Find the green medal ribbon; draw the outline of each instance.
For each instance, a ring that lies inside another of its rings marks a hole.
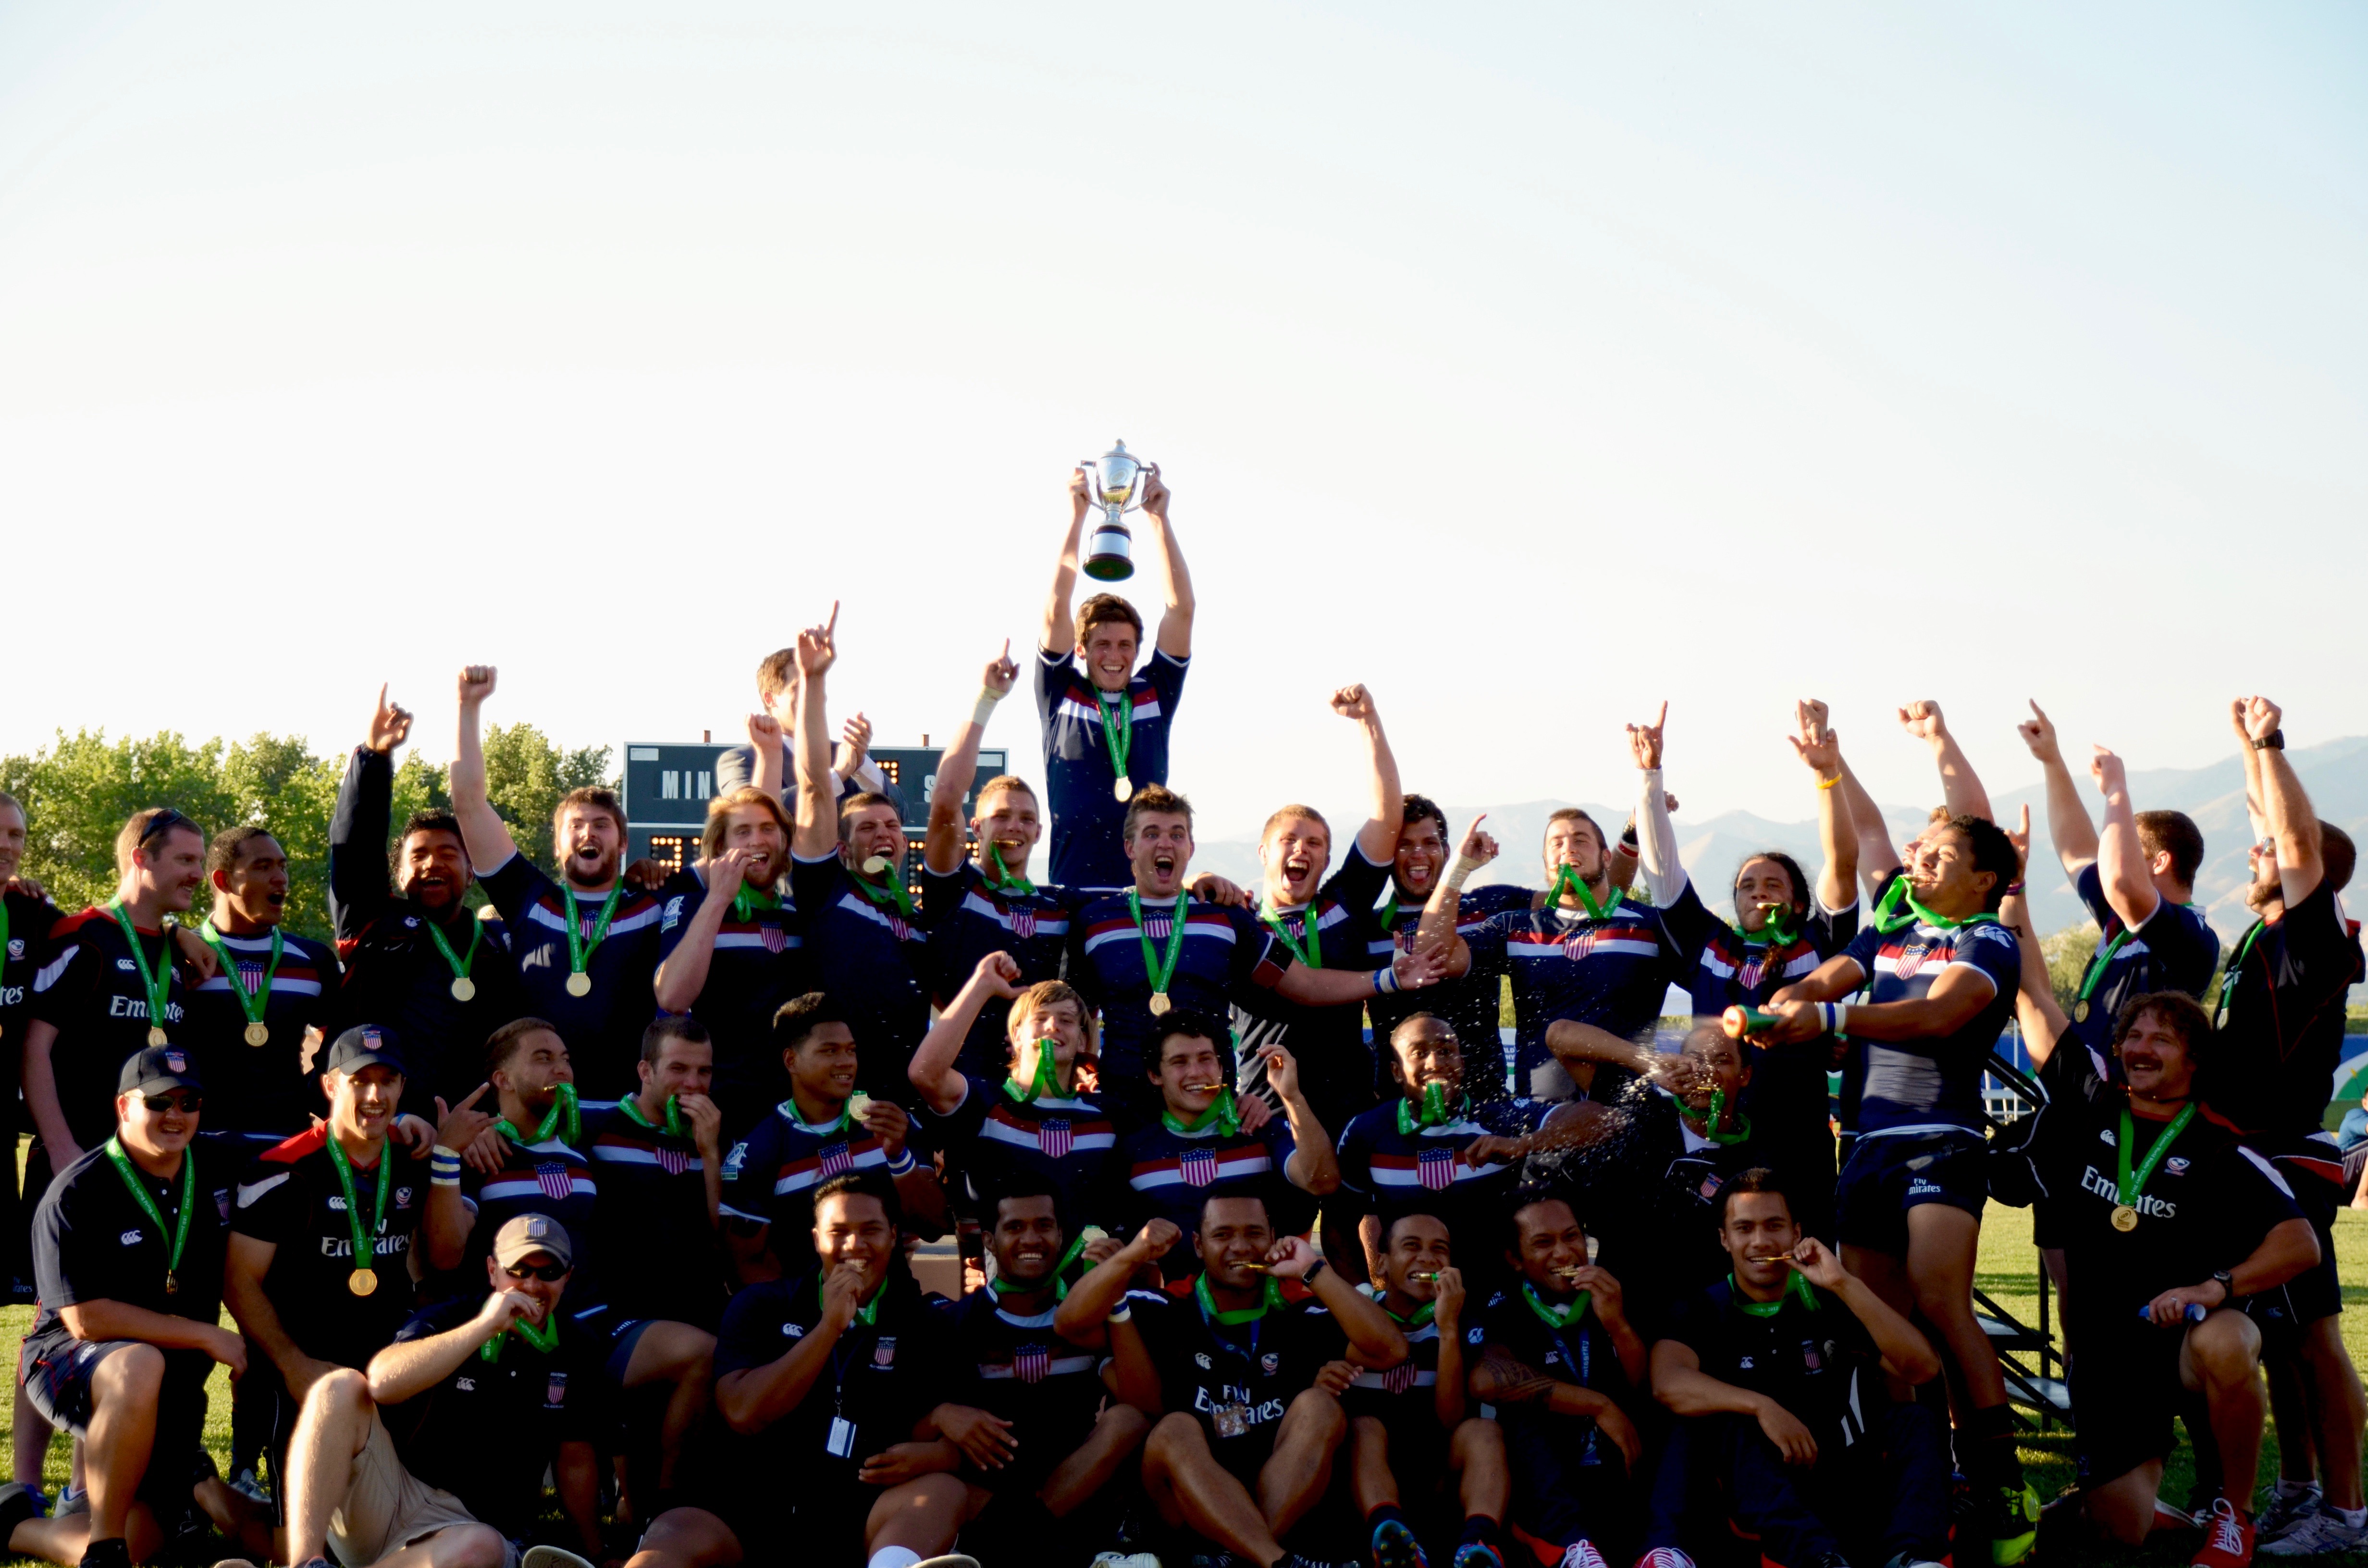
[[[2168,1153],[2171,1145],[2196,1114],[2197,1106],[2192,1101],[2185,1104],[2155,1141],[2143,1159],[2133,1169],[2132,1148],[2135,1139],[2135,1121],[2126,1102],[2121,1108],[2117,1146],[2117,1202],[2133,1210],[2146,1185]]]
[[[234,958],[222,940],[222,935],[210,918],[199,927],[199,935],[218,955],[221,972],[226,980],[248,1023],[261,1023],[268,1003],[272,983],[280,962],[284,945],[282,930],[276,926],[272,928],[270,957],[261,985],[253,993],[247,991],[239,974]]]
[[[1983,924],[1998,924],[1998,918],[1994,914],[1983,913],[1954,919],[1940,915],[1923,905],[1910,891],[1907,878],[1901,874],[1896,876],[1873,915],[1873,923],[1881,934],[1889,936],[1918,921],[1945,930]],[[1907,906],[1907,913],[1896,913],[1903,901]]]
[[[1745,1313],[1757,1317],[1773,1317],[1782,1310],[1786,1302],[1782,1295],[1773,1301],[1757,1301],[1743,1296],[1731,1271],[1728,1280],[1733,1304]],[[1796,1299],[1807,1311],[1820,1310],[1804,1275],[1788,1267],[1789,1279],[1785,1293]]]
[[[856,1316],[859,1323],[867,1327],[875,1326],[882,1295],[875,1294],[870,1301],[859,1305]],[[817,1271],[817,1297],[827,1306],[827,1298],[825,1290],[826,1275]]]
[[[165,1023],[171,975],[169,953],[162,966],[152,966],[135,926],[119,899],[104,907],[121,930],[131,951],[148,1002],[148,1020],[151,1031],[162,1031]]]
[[[559,1329],[555,1319],[539,1326],[521,1317],[513,1321],[506,1331],[492,1337],[480,1349],[480,1358],[490,1363],[499,1362],[505,1342],[514,1335],[522,1339],[534,1350],[547,1356],[554,1352],[558,1346]]]
[[[2124,926],[2110,941],[2095,953],[2076,998],[2074,1013],[2076,1022],[2086,1021],[2089,1002],[2113,958],[2134,933]]]
[[[1558,906],[1565,892],[1575,895],[1591,920],[1602,921],[1621,906],[1624,898],[1624,890],[1614,890],[1607,903],[1599,903],[1585,881],[1568,863],[1558,867],[1554,882],[1547,894],[1546,903],[1551,906]]]
[[[992,892],[1007,896],[1032,896],[1036,892],[1035,885],[1023,875],[1011,872],[1001,857],[998,846],[990,843],[985,846],[985,855],[980,868],[982,879]]]
[[[1772,949],[1789,946],[1799,939],[1801,932],[1796,921],[1796,912],[1788,906],[1768,906],[1763,912],[1763,925],[1759,935]],[[1749,943],[1752,934],[1745,933],[1745,941]]]
[[[1127,895],[1130,910],[1137,927],[1151,991],[1156,994],[1167,994],[1181,955],[1188,923],[1189,892],[1179,892],[1172,913],[1171,925],[1164,956],[1156,953],[1148,931],[1138,891],[1130,887]]]
[[[1007,1079],[1002,1087],[1016,1103],[1028,1104],[1045,1097],[1067,1097],[1061,1093],[1054,1056],[1054,1042],[1047,1038],[1037,1040],[1037,1063],[1032,1084],[1025,1086],[1016,1079]]]
[[[1067,1286],[1061,1277],[1074,1262],[1081,1256],[1088,1240],[1082,1233],[1071,1241],[1047,1278],[1056,1301],[1065,1300]],[[998,1278],[986,1282],[988,1290],[999,1301],[1009,1290],[1005,1281]],[[1029,1290],[1042,1290],[1044,1285],[1038,1285]]]
[[[908,923],[916,918],[914,905],[909,892],[897,872],[898,868],[893,865],[889,869],[887,889],[883,892],[860,874],[852,875],[850,879],[860,893],[877,906],[885,907],[893,904]]]
[[[471,937],[465,955],[457,955],[436,920],[429,918],[424,922],[434,943],[457,979],[470,979],[475,955],[483,937],[484,922],[470,918]]]
[[[1436,1301],[1421,1302],[1415,1312],[1406,1316],[1401,1316],[1389,1309],[1382,1296],[1376,1295],[1372,1299],[1392,1320],[1406,1329],[1418,1329],[1434,1323]]]
[[[1131,682],[1119,695],[1115,704],[1121,710],[1119,717],[1113,714],[1114,700],[1098,686],[1093,687],[1101,725],[1113,768],[1114,778],[1129,778],[1133,709]]]
[[[1280,1284],[1270,1274],[1266,1277],[1260,1303],[1253,1308],[1223,1312],[1216,1307],[1205,1269],[1196,1277],[1195,1293],[1198,1303],[1205,1318],[1216,1324],[1232,1326],[1258,1320],[1270,1310],[1280,1310],[1283,1304]]]
[[[1399,900],[1394,892],[1380,909],[1379,915],[1380,929],[1386,935],[1395,935],[1399,909]]]
[[[1258,917],[1303,965],[1313,970],[1323,969],[1319,905],[1312,902],[1301,914],[1301,937],[1295,940],[1283,922],[1283,916],[1269,898],[1262,903]]]
[[[1583,1315],[1589,1304],[1590,1293],[1582,1290],[1567,1308],[1558,1308],[1543,1301],[1530,1282],[1523,1281],[1522,1294],[1530,1309],[1541,1321],[1558,1330],[1568,1328]]]
[[[324,1140],[336,1175],[347,1208],[354,1248],[354,1273],[375,1272],[374,1237],[382,1232],[388,1191],[393,1184],[388,1176],[388,1147],[381,1142],[377,1175],[373,1218],[369,1233],[364,1232],[350,1161],[332,1131]]]
[[[681,1138],[688,1135],[679,1109],[678,1097],[669,1095],[665,1103],[663,1130],[667,1135]],[[642,1113],[634,1096],[628,1096],[620,1099],[620,1106],[628,1119],[645,1130],[655,1132],[661,1130],[660,1125],[650,1120]]]
[[[505,1118],[495,1121],[495,1128],[518,1145],[540,1144],[549,1140],[564,1125],[565,1131],[564,1142],[572,1146],[581,1142],[580,1118],[576,1090],[572,1083],[562,1083],[556,1086],[553,1103],[530,1139]]]
[[[732,913],[734,921],[743,924],[750,923],[757,912],[776,910],[780,906],[778,894],[768,890],[753,889],[745,884],[734,895]]]
[[[2213,1022],[2215,1029],[2223,1024],[2244,963],[2255,940],[2265,927],[2266,922],[2258,920],[2247,931],[2238,945],[2235,954],[2223,971],[2221,983],[2215,1000]]]
[[[1732,1146],[1749,1141],[1752,1131],[1749,1119],[1739,1112],[1736,1119],[1736,1131],[1725,1133],[1719,1129],[1727,1105],[1724,1089],[1713,1088],[1704,1135],[1713,1142],[1723,1147]]]
[[[176,1222],[168,1228],[155,1201],[120,1144],[120,1138],[110,1136],[104,1146],[108,1158],[144,1215],[157,1227],[160,1236],[169,1229],[171,1238],[165,1281],[167,1294],[178,1291],[177,1266],[183,1253],[197,1197],[193,1151],[183,1150],[181,1191]],[[5,930],[0,930],[0,942],[5,942]]]
[[[606,937],[615,910],[625,889],[621,877],[606,897],[588,937],[581,931],[580,912],[573,887],[562,886],[557,890],[562,904],[570,953],[571,973],[585,973],[589,957]]]
[[[1402,1097],[1397,1106],[1397,1127],[1401,1136],[1411,1136],[1420,1128],[1440,1126],[1460,1118],[1469,1110],[1471,1103],[1468,1094],[1452,1111],[1446,1105],[1444,1085],[1434,1080],[1424,1085],[1418,1112],[1414,1099]]]
[[[1229,1088],[1221,1090],[1209,1108],[1190,1123],[1179,1121],[1174,1114],[1163,1108],[1162,1121],[1169,1131],[1179,1134],[1196,1134],[1214,1127],[1220,1136],[1230,1137],[1239,1131],[1238,1111],[1234,1092]]]

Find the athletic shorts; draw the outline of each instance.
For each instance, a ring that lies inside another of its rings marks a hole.
[[[1631,1485],[1617,1445],[1598,1435],[1593,1445],[1600,1462],[1582,1462],[1581,1446],[1588,1432],[1578,1423],[1553,1416],[1553,1428],[1542,1429],[1528,1423],[1506,1434],[1512,1502],[1507,1521],[1517,1541],[1548,1568],[1561,1562],[1565,1549],[1583,1539],[1593,1542],[1611,1562],[1630,1562],[1644,1500],[1644,1488]]]
[[[352,1461],[344,1495],[331,1515],[326,1532],[328,1550],[345,1568],[363,1568],[445,1528],[476,1522],[455,1495],[420,1482],[404,1468],[385,1426],[373,1408],[370,1437]],[[516,1568],[518,1558],[515,1545],[506,1542],[504,1568]]]
[[[2321,1131],[2315,1134],[2260,1134],[2247,1138],[2247,1146],[2270,1162],[2289,1186],[2297,1205],[2319,1239],[2319,1261],[2271,1297],[2283,1297],[2254,1314],[2265,1329],[2285,1326],[2277,1321],[2283,1315],[2298,1327],[2341,1312],[2341,1292],[2337,1272],[2333,1229],[2335,1214],[2343,1207],[2348,1190],[2342,1184],[2346,1164],[2331,1134]]]
[[[2074,1411],[2073,1448],[2078,1484],[2084,1489],[2105,1484],[2148,1461],[2166,1458],[2176,1445],[2173,1419],[2201,1399],[2181,1385],[2179,1362],[2188,1326],[2168,1327],[2139,1321],[2136,1303],[2124,1315],[2084,1314],[2075,1335],[2078,1348],[2070,1367],[2070,1390]]]
[[[200,1351],[165,1350],[166,1363],[151,1458],[136,1494],[150,1505],[169,1528],[177,1524],[189,1505],[193,1460],[200,1450],[207,1402],[205,1381],[213,1362]],[[77,1438],[85,1437],[95,1408],[93,1380],[102,1361],[143,1342],[126,1340],[84,1342],[61,1332],[25,1340],[20,1354],[20,1381],[32,1405],[53,1426],[69,1429]]]
[[[612,1390],[622,1392],[632,1356],[643,1335],[658,1320],[651,1318],[627,1318],[620,1320],[608,1330],[609,1349],[605,1363],[605,1373]]]
[[[1840,1173],[1838,1187],[1839,1230],[1842,1243],[1900,1256],[1907,1246],[1907,1212],[1926,1203],[1943,1203],[1979,1217],[1988,1196],[1984,1141],[1968,1131],[1866,1136],[1857,1139]]]

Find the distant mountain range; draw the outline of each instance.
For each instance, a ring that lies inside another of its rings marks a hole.
[[[2131,775],[2130,785],[2138,810],[2177,809],[2193,817],[2206,838],[2206,857],[2196,883],[2196,897],[2226,944],[2250,922],[2241,896],[2247,875],[2245,849],[2250,838],[2240,762],[2233,756],[2202,768],[2146,770]],[[1777,823],[1740,811],[1692,821],[1680,810],[1677,817],[1680,858],[1715,908],[1732,915],[1727,892],[1735,870],[1749,853],[1771,847],[1791,853],[1815,874],[1821,856],[1815,821]],[[2319,814],[2359,837],[2368,836],[2368,735],[2340,739],[2287,754]],[[1506,853],[1480,880],[1539,885],[1543,881],[1538,855],[1548,815],[1567,801],[1536,801],[1514,803],[1445,807],[1458,834],[1483,810]],[[2032,890],[2035,923],[2044,935],[2089,918],[2049,848],[2044,785],[1992,794],[1993,807],[2009,822],[2025,802],[2032,806],[2033,831]],[[1254,839],[1201,842],[1193,866],[1255,887],[1260,877]],[[1904,840],[1928,818],[1929,807],[1883,806],[1896,843]],[[1629,808],[1583,802],[1591,814],[1615,832]],[[2100,806],[2084,773],[2080,786],[2093,822]]]

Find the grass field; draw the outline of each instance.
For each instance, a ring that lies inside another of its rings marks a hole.
[[[2034,1321],[2038,1305],[2036,1256],[2030,1244],[2029,1212],[1993,1205],[1986,1216],[1976,1277],[1976,1288],[2024,1323]],[[2368,1367],[2368,1213],[2346,1210],[2339,1216],[2337,1234],[2346,1310],[2342,1326],[2355,1363]],[[2023,1448],[2024,1460],[2044,1500],[2063,1488],[2073,1478],[2068,1433],[2061,1429],[2030,1435]],[[2098,1551],[2082,1560],[2100,1563],[2185,1563],[2195,1546],[2193,1536],[2159,1537],[2142,1551]],[[211,1398],[205,1439],[218,1464],[227,1466],[229,1393],[227,1374],[218,1367],[210,1388]],[[2185,1442],[2171,1459],[2164,1494],[2174,1502],[2183,1500],[2192,1473]],[[62,1437],[52,1442],[44,1465],[45,1487],[53,1496],[65,1480],[69,1445]],[[0,1308],[0,1342],[13,1346],[29,1326],[29,1308]],[[2276,1473],[2275,1442],[2272,1435],[2264,1454],[2262,1472],[2265,1482]],[[2294,1562],[2368,1563],[2368,1553],[2360,1555]]]

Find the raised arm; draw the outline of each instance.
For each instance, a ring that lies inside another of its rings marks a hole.
[[[383,909],[390,896],[386,840],[390,826],[393,751],[406,740],[414,715],[388,700],[383,683],[363,744],[349,760],[335,803],[328,852],[327,894],[333,936],[339,941],[357,939]]]
[[[1282,1045],[1262,1046],[1244,1070],[1244,1082],[1254,1082],[1254,1072],[1263,1061],[1268,1080],[1279,1096],[1294,1140],[1293,1152],[1285,1167],[1285,1177],[1295,1187],[1316,1197],[1326,1197],[1339,1189],[1341,1175],[1331,1135],[1319,1120],[1303,1092],[1296,1061]]]
[[[1002,653],[985,666],[972,714],[959,726],[940,757],[931,788],[923,850],[924,863],[930,871],[944,877],[957,869],[962,859],[967,827],[962,810],[975,778],[980,744],[995,708],[1012,689],[1018,671],[1006,639]],[[1025,867],[1009,869],[1023,875]]]
[[[2160,906],[2161,897],[2153,881],[2150,864],[2140,842],[2123,759],[2101,744],[2095,747],[2089,770],[2105,800],[2104,829],[2098,839],[2097,863],[2105,898],[2126,927],[2135,930],[2150,919]]]
[[[1128,1243],[1086,1273],[1055,1307],[1054,1334],[1083,1343],[1118,1309],[1134,1272],[1166,1254],[1182,1235],[1179,1228],[1170,1221],[1155,1217],[1145,1221]],[[1117,1335],[1111,1337],[1115,1350]]]
[[[715,1405],[732,1432],[743,1437],[755,1435],[798,1407],[829,1367],[832,1351],[855,1318],[864,1280],[860,1267],[848,1263],[833,1269],[824,1283],[824,1309],[814,1327],[792,1342],[786,1353],[769,1363],[723,1373],[715,1382]]]
[[[2232,703],[2231,717],[2239,749],[2240,760],[2246,782],[2247,806],[2253,842],[2257,842],[2269,833],[2262,778],[2261,751],[2253,745],[2247,722],[2248,699],[2239,698]]]
[[[1848,800],[1841,788],[1843,776],[1838,733],[1828,728],[1827,704],[1815,699],[1796,702],[1797,737],[1788,737],[1796,754],[1816,778],[1816,805],[1823,858],[1816,895],[1822,908],[1838,913],[1855,903],[1859,848]]]
[[[1858,847],[1858,869],[1861,886],[1870,900],[1878,897],[1892,876],[1902,869],[1897,845],[1892,843],[1883,812],[1855,776],[1845,757],[1835,758],[1841,773],[1839,786]]]
[[[2017,725],[2018,733],[2042,767],[2045,779],[2047,813],[2053,845],[2067,878],[2076,881],[2082,871],[2099,858],[2100,842],[2061,753],[2059,736],[2051,720],[2033,699],[2030,703],[2032,718]]]
[[[1918,700],[1898,710],[1899,722],[1910,735],[1927,742],[1932,751],[1941,778],[1945,805],[1952,815],[1972,815],[1987,820],[1995,820],[1987,794],[1952,733],[1948,730],[1938,702]]]
[[[464,666],[458,678],[458,722],[455,756],[449,773],[453,812],[461,828],[464,847],[473,867],[483,873],[506,865],[518,852],[507,828],[490,803],[481,731],[481,706],[496,689],[497,670],[488,665]]]
[[[1459,934],[1462,890],[1468,877],[1497,858],[1500,850],[1497,841],[1482,828],[1486,813],[1476,816],[1459,845],[1457,858],[1428,898],[1418,925],[1415,946],[1417,951],[1441,953],[1445,978],[1468,973],[1471,959],[1469,945]]]
[[[1165,609],[1156,631],[1156,646],[1173,660],[1189,659],[1195,603],[1189,573],[1167,516],[1171,495],[1156,463],[1146,467],[1142,511],[1157,549],[1165,580]]]
[[[1333,711],[1360,724],[1368,750],[1372,812],[1358,834],[1358,844],[1368,861],[1385,866],[1393,861],[1405,812],[1398,767],[1370,692],[1360,683],[1338,688],[1329,699]]]
[[[2243,700],[2242,723],[2260,770],[2265,835],[2274,837],[2283,901],[2289,909],[2315,892],[2324,876],[2319,824],[2307,796],[2284,755],[2281,730],[2282,710],[2266,697],[2255,696]],[[2273,737],[2281,743],[2274,747],[2261,744]]]
[[[1841,1265],[1839,1259],[1814,1237],[1804,1236],[1794,1250],[1790,1264],[1812,1284],[1837,1295],[1866,1329],[1889,1372],[1909,1385],[1924,1384],[1941,1373],[1941,1364],[1930,1343],[1913,1324]]]
[[[746,731],[751,752],[751,786],[766,792],[778,801],[784,799],[783,740],[779,721],[769,713],[753,712],[746,717]]]
[[[371,1400],[381,1405],[399,1404],[434,1388],[463,1365],[495,1336],[507,1331],[512,1322],[529,1315],[531,1300],[521,1291],[505,1290],[490,1295],[476,1315],[453,1329],[418,1339],[392,1343],[372,1355],[367,1371]]]
[[[835,600],[828,623],[801,631],[796,643],[801,677],[793,757],[797,787],[793,853],[809,860],[820,859],[836,848],[838,841],[837,807],[831,769],[831,741],[827,725],[825,676],[836,660],[835,628],[839,607]]]
[[[1302,1278],[1346,1335],[1350,1346],[1368,1365],[1385,1368],[1405,1361],[1410,1349],[1402,1329],[1376,1301],[1357,1290],[1338,1270],[1323,1267],[1323,1258],[1304,1237],[1286,1235],[1269,1251],[1269,1274],[1276,1278]]]
[[[1073,516],[1059,556],[1043,618],[1040,645],[1042,650],[1065,659],[1076,650],[1076,638],[1071,603],[1081,560],[1084,525],[1090,506],[1087,478],[1082,468],[1072,472],[1068,485]]]
[[[1639,842],[1637,858],[1653,904],[1666,910],[1684,892],[1688,877],[1678,857],[1674,828],[1668,808],[1661,767],[1668,704],[1665,699],[1653,724],[1625,726],[1633,756],[1639,770],[1640,794],[1634,815]]]
[[[2019,948],[2019,982],[2016,1001],[2017,1019],[2028,1055],[2034,1068],[2044,1067],[2069,1026],[2069,1020],[2055,995],[2052,975],[2033,926],[2026,891],[2009,891],[2003,898],[1998,914],[1999,922],[2015,935]],[[2021,859],[2023,869],[2015,885],[2020,890],[2027,878],[2030,840],[2030,808],[2021,807],[2019,830],[2007,830]]]
[[[961,1106],[968,1091],[967,1082],[955,1066],[963,1041],[989,997],[1016,998],[1021,970],[1009,956],[999,951],[986,954],[922,1040],[908,1066],[908,1078],[933,1113],[948,1115]]]
[[[722,924],[744,885],[749,852],[734,848],[704,864],[705,892],[682,936],[657,968],[654,982],[655,1003],[661,1013],[677,1014],[689,1013],[703,989],[712,968],[714,948]]]

